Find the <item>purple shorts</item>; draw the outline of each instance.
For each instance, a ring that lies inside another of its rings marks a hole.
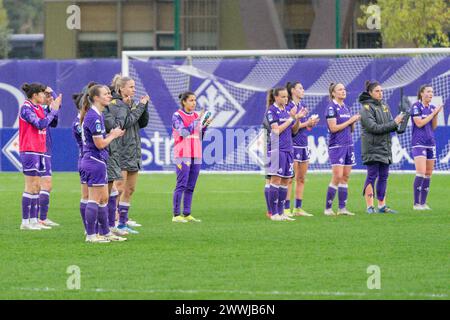
[[[275,151],[269,153],[270,159],[269,157],[269,162],[268,166],[267,175],[272,176],[278,176],[282,178],[293,178],[294,174],[293,166],[294,162],[293,156],[293,152],[279,151],[275,150]]]
[[[310,160],[310,151],[308,147],[300,147],[294,146],[293,149],[294,162],[306,162]]]
[[[50,155],[44,155],[45,168],[45,172],[40,176],[45,177],[50,177],[52,176],[52,172],[51,157]]]
[[[425,147],[417,146],[413,146],[412,149],[412,154],[413,158],[420,157],[424,157],[428,160],[436,160],[436,148],[435,146],[431,147]]]
[[[107,169],[106,163],[103,161],[91,156],[86,156],[81,160],[80,173],[80,180],[84,179],[88,186],[89,187],[103,186],[108,184]]]
[[[22,170],[25,176],[36,176],[40,177],[43,176],[46,171],[45,166],[44,154],[32,152],[21,152],[20,157],[22,165]]]
[[[343,146],[341,147],[333,147],[329,148],[329,157],[331,165],[334,166],[340,165],[341,166],[351,166],[356,165],[355,159],[354,148],[353,146]]]
[[[87,181],[83,172],[81,169],[81,163],[82,157],[79,157],[78,162],[78,168],[80,179],[80,183],[83,184],[87,184]]]

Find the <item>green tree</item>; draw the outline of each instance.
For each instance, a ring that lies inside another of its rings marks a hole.
[[[450,46],[449,38],[447,33],[450,28],[450,9],[448,0],[379,0],[375,3],[360,6],[362,13],[362,17],[358,19],[358,24],[362,26],[366,26],[367,19],[373,18],[372,13],[367,12],[368,7],[372,5],[376,5],[380,8],[381,16],[381,26],[380,30],[384,45],[388,47],[393,47],[400,44],[414,45],[416,47],[428,47],[441,46],[446,47]]]
[[[9,38],[10,31],[8,28],[8,18],[7,13],[4,7],[3,6],[3,0],[0,0],[0,58],[7,58],[9,50],[10,50],[8,36]]]
[[[4,0],[4,6],[8,13],[9,21],[9,27],[14,34],[26,34],[43,33],[44,25],[44,17],[43,13],[44,11],[43,0]]]

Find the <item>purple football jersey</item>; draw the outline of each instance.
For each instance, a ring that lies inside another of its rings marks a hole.
[[[103,114],[98,111],[93,105],[88,111],[85,116],[82,126],[83,153],[85,155],[87,154],[99,160],[107,161],[108,157],[108,152],[106,148],[101,150],[96,147],[94,141],[94,136],[102,136],[104,139],[106,136],[106,131],[104,123]]]
[[[290,152],[293,150],[292,133],[292,127],[295,122],[291,122],[291,123],[278,137],[275,133],[271,132],[271,142],[270,147],[274,149],[278,149],[280,151],[285,151]],[[280,109],[274,104],[268,108],[266,113],[266,117],[270,126],[275,123],[277,123],[279,127],[287,121],[289,121],[290,115],[286,108]]]
[[[308,145],[308,140],[307,131],[306,127],[304,128],[300,128],[296,135],[293,136],[293,144],[294,146],[307,147]],[[299,113],[302,109],[306,109],[306,106],[301,100],[297,106],[297,113]],[[294,101],[290,101],[286,107],[287,112],[289,112],[295,105]],[[306,117],[300,119],[300,122],[303,123],[307,122],[310,118],[306,116]]]
[[[82,136],[82,129],[80,125],[80,119],[79,115],[78,115],[72,124],[72,133],[74,138],[75,138],[79,151],[79,156],[82,156],[83,147]]]
[[[330,102],[326,109],[325,117],[328,119],[335,118],[337,125],[341,124],[347,121],[351,118],[350,109],[344,104],[341,106],[334,100]],[[333,133],[328,129],[329,133],[328,138],[328,146],[330,147],[349,146],[353,144],[351,133],[351,126],[347,126],[346,128],[340,131]]]
[[[432,121],[429,122],[424,126],[420,128],[412,121],[413,128],[412,129],[412,146],[427,146],[431,147],[436,145],[435,141],[434,132],[432,128]],[[411,109],[411,115],[414,119],[414,117],[419,117],[423,119],[430,115],[436,107],[430,104],[428,107],[423,105],[421,101],[417,101],[419,102],[414,103]]]

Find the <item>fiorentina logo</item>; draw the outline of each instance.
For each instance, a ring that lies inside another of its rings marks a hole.
[[[246,112],[243,108],[234,98],[223,85],[216,81],[210,80],[205,80],[195,92],[197,98],[197,102],[201,109],[205,109],[211,112],[214,120],[211,125],[215,127],[233,127]]]

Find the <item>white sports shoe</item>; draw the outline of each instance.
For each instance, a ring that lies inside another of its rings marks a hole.
[[[413,206],[413,210],[418,210],[420,211],[425,210],[423,206],[420,204],[414,204]]]
[[[426,204],[422,205],[422,207],[423,209],[421,210],[433,210]]]
[[[41,230],[41,228],[39,227],[37,227],[33,224],[31,224],[27,223],[29,224],[21,224],[20,226],[20,230]]]
[[[281,216],[284,221],[294,221],[297,219],[294,219],[283,213]]]
[[[108,243],[112,241],[106,238],[106,237],[94,234],[95,235],[87,235],[85,241],[91,243]]]
[[[122,241],[126,241],[128,239],[123,237],[122,237],[114,235],[114,234],[110,232],[110,233],[104,236],[107,239],[111,241],[122,242]]]
[[[59,226],[59,224],[47,218],[46,220],[39,220],[39,224],[40,223],[46,226],[54,227]]]
[[[141,227],[142,225],[133,220],[128,220],[127,223],[128,226],[133,227]]]
[[[336,216],[336,214],[331,208],[329,209],[325,209],[324,214],[327,216]]]
[[[118,229],[117,227],[110,227],[110,232],[117,236],[125,236],[129,234],[126,230],[122,229]]]
[[[347,208],[342,208],[344,209],[338,209],[337,215],[342,215],[355,216],[355,214],[347,210]]]
[[[277,214],[273,215],[272,215],[270,219],[273,221],[284,221],[283,217],[281,215]]]
[[[34,223],[31,223],[31,224],[36,226],[40,228],[40,229],[47,230],[52,229],[52,227],[45,225],[38,221],[39,222]]]

